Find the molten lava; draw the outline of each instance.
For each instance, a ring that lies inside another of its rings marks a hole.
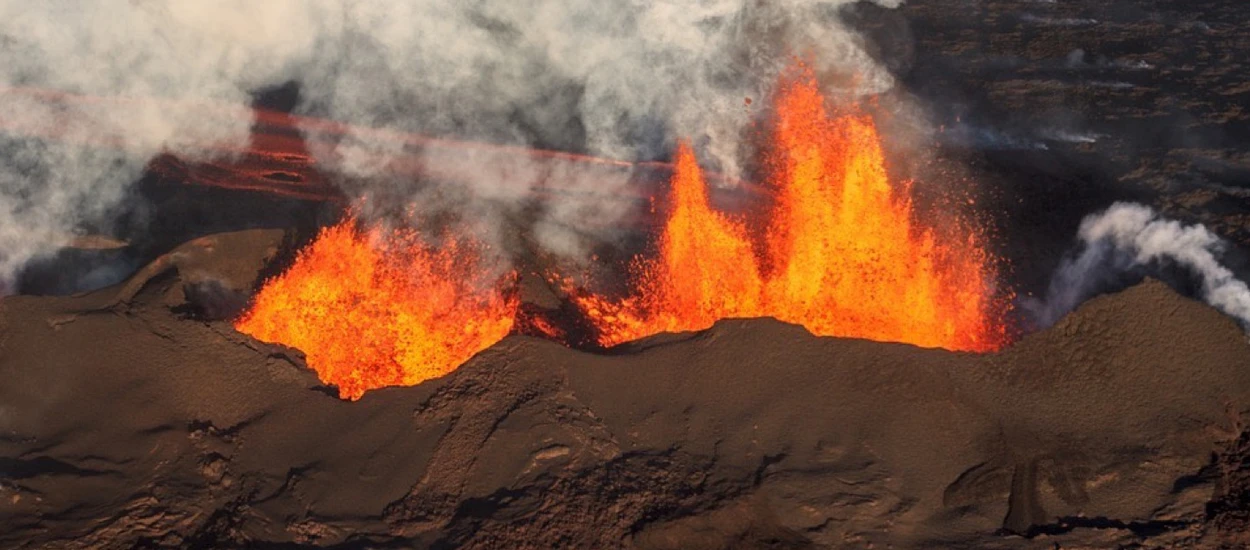
[[[500,340],[512,330],[518,303],[500,289],[503,281],[487,276],[477,247],[464,241],[448,240],[436,249],[425,244],[414,231],[403,229],[358,230],[356,220],[350,218],[322,231],[285,273],[267,282],[258,294],[251,309],[235,323],[235,328],[260,340],[288,345],[302,350],[322,381],[338,386],[342,397],[358,400],[365,391],[387,386],[411,385],[449,373],[478,352]]]
[[[767,235],[759,243],[750,239],[745,222],[731,219],[710,207],[706,186],[690,147],[679,146],[667,217],[654,258],[636,258],[631,269],[634,295],[617,301],[593,294],[573,292],[573,299],[596,327],[600,344],[611,345],[657,333],[705,329],[721,318],[766,316],[805,326],[815,334],[909,343],[920,346],[972,351],[997,350],[1008,341],[1003,319],[1004,301],[994,296],[995,273],[992,260],[974,230],[961,229],[962,238],[916,225],[909,185],[892,186],[889,180],[877,130],[871,117],[859,114],[828,115],[824,98],[809,71],[799,71],[799,76],[784,80],[776,104],[777,112],[769,163],[776,201],[768,214]]]
[[[674,332],[706,328],[720,318],[761,316],[764,286],[745,227],[711,208],[705,183],[691,147],[683,143],[678,150],[671,192],[671,211],[660,236],[660,253],[655,260],[634,259],[633,273],[637,286],[635,295],[618,302],[596,295],[574,293],[574,299],[595,325],[602,345],[610,345],[661,332]]]

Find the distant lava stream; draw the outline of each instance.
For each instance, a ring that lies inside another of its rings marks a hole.
[[[60,118],[35,124],[25,120],[0,118],[0,133],[98,148],[122,148],[120,140],[105,129],[92,127],[92,118],[73,114],[102,108],[123,111],[128,104],[167,103],[176,108],[195,112],[206,119],[251,116],[254,125],[248,142],[192,144],[186,147],[200,150],[211,160],[182,158],[174,154],[163,154],[152,160],[147,169],[158,181],[178,185],[192,185],[262,192],[289,198],[346,202],[352,200],[334,183],[341,177],[332,163],[315,157],[308,151],[332,148],[327,144],[309,140],[337,140],[347,137],[388,144],[389,155],[375,154],[343,142],[336,146],[350,151],[354,159],[378,167],[381,174],[406,181],[464,184],[482,180],[481,170],[484,165],[524,167],[512,173],[502,172],[491,185],[514,186],[536,199],[628,201],[645,205],[653,194],[655,184],[671,177],[673,164],[661,162],[631,162],[570,153],[491,143],[437,138],[392,130],[355,126],[335,121],[261,109],[248,109],[205,101],[190,102],[156,98],[94,97],[47,89],[0,87],[0,99],[34,100],[57,107]],[[580,196],[586,189],[570,186],[571,175],[582,181],[628,181],[630,185],[605,186],[592,197]],[[748,182],[734,181],[724,195],[747,194],[757,198],[768,196],[761,188]],[[627,224],[646,224],[650,219],[636,213],[621,221]],[[711,182],[731,183],[716,174],[710,174]]]

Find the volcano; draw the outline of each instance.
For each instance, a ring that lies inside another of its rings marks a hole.
[[[715,132],[687,135],[656,121],[685,116],[615,72],[606,79],[656,101],[594,120],[589,104],[622,100],[567,60],[563,36],[544,36],[539,51],[569,75],[535,64],[454,66],[457,88],[418,87],[384,62],[386,24],[312,42],[310,58],[348,49],[329,73],[251,93],[249,106],[161,94],[159,85],[109,95],[20,66],[0,83],[0,102],[52,113],[39,121],[0,107],[0,156],[31,181],[57,172],[30,159],[53,149],[67,162],[99,158],[143,168],[105,220],[85,220],[0,288],[0,548],[400,548],[861,549],[1250,548],[1250,270],[1250,151],[1241,55],[1250,50],[1245,9],[1225,2],[930,1],[833,3],[828,12],[855,34],[842,54],[887,71],[897,86],[870,96],[852,94],[872,73],[841,74],[826,52],[764,52],[804,22],[769,26],[767,4],[752,3],[740,20],[698,10],[698,28],[734,23],[732,59],[753,69],[779,54],[788,68],[748,96],[679,98],[750,115],[740,165],[726,162]],[[249,140],[180,142],[132,160],[153,111],[247,129]],[[439,37],[438,50],[475,53],[479,43],[535,54],[507,10],[474,14],[472,33]],[[521,80],[560,81],[556,94],[516,94],[484,105],[469,93],[495,79],[531,93]],[[334,110],[359,80],[386,93],[389,110]],[[619,128],[639,154],[627,160],[596,152],[595,124]],[[697,90],[702,77],[722,84],[746,73],[682,69],[664,77]],[[662,66],[686,49],[613,51]],[[0,268],[19,244],[0,219]],[[471,122],[437,132],[411,122],[455,120],[469,109]],[[208,73],[228,72],[244,54],[230,48]],[[661,22],[643,19],[647,42],[668,40]],[[33,187],[0,191],[0,199],[46,198]],[[0,214],[40,222],[25,205]],[[133,78],[176,81],[173,70]]]

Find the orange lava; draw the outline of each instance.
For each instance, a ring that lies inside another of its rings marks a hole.
[[[285,273],[267,282],[255,298],[252,308],[236,322],[235,328],[260,340],[300,348],[322,381],[339,387],[341,397],[358,400],[365,391],[388,386],[411,385],[449,373],[482,350],[502,339],[512,330],[518,305],[516,299],[500,290],[503,280],[487,278],[478,248],[464,241],[448,240],[436,249],[428,246],[412,229],[358,229],[357,221],[351,218],[323,230]]]
[[[814,334],[908,343],[924,347],[981,352],[1002,348],[1009,340],[1003,319],[1005,301],[994,296],[995,268],[977,233],[963,227],[959,237],[916,225],[908,184],[891,186],[875,124],[870,116],[855,113],[829,116],[825,99],[807,70],[784,80],[778,98],[769,164],[775,197],[764,240],[752,241],[745,223],[715,211],[709,204],[707,188],[690,147],[680,146],[670,192],[668,218],[660,236],[656,258],[636,258],[631,268],[633,295],[620,301],[578,291],[572,297],[598,331],[599,344],[608,346],[661,332],[702,330],[721,318],[765,316],[804,326]]]
[[[658,257],[652,260],[634,259],[633,272],[637,292],[621,301],[613,301],[599,295],[575,293],[573,298],[594,324],[601,344],[612,345],[661,332],[676,332],[706,328],[721,318],[762,316],[764,286],[745,227],[711,208],[705,183],[691,148],[684,143],[679,147],[671,190],[671,211],[660,236]]]

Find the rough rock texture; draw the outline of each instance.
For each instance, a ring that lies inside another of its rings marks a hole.
[[[1245,250],[1250,249],[1250,87],[1247,83],[1250,36],[1245,2],[1222,0],[909,0],[896,9],[880,9],[861,3],[847,15],[864,33],[870,48],[898,77],[900,95],[916,99],[928,124],[941,129],[936,140],[981,189],[980,210],[997,221],[996,241],[1015,266],[1013,282],[1021,293],[1043,289],[1062,252],[1069,248],[1082,216],[1122,199],[1153,204],[1170,216],[1206,225]],[[921,168],[922,179],[936,179]]]
[[[188,317],[185,284],[214,276],[212,261],[174,263],[172,274],[148,279],[131,301],[109,300],[124,286],[81,297],[9,297],[0,306],[0,546],[71,548],[297,546],[527,548],[998,548],[1219,546],[1245,542],[1248,455],[1242,415],[1250,412],[1250,343],[1233,321],[1154,282],[1093,300],[1052,329],[1029,337],[1003,353],[980,356],[883,343],[814,337],[801,328],[767,320],[730,320],[697,334],[660,336],[598,355],[529,337],[511,336],[444,378],[413,387],[373,391],[357,402],[341,401],[306,368],[299,353],[238,335],[228,324]],[[220,277],[274,253],[274,234],[251,232],[213,238],[232,247]]]

